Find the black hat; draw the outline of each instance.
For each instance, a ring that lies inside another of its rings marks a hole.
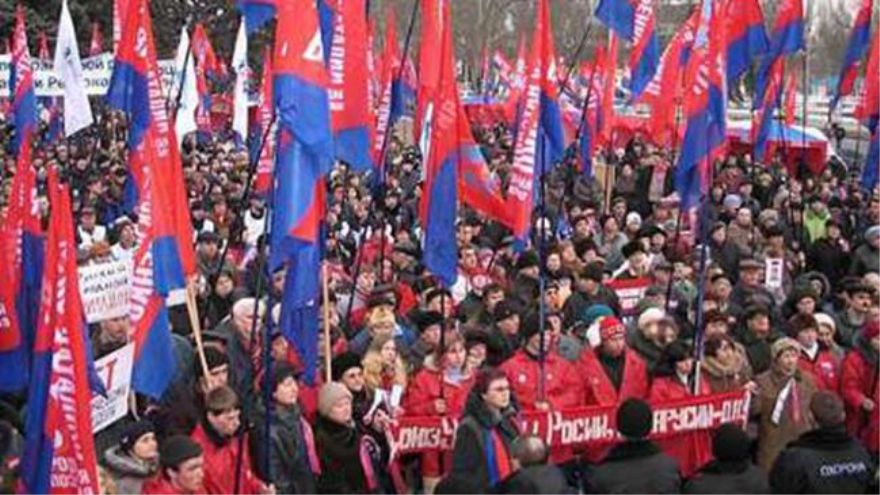
[[[224,352],[212,345],[204,347],[204,355],[208,370],[209,371],[220,366],[229,364],[228,356]],[[204,370],[198,360],[194,363],[195,369],[196,379],[204,377]]]
[[[532,336],[537,335],[540,331],[540,317],[539,312],[535,310],[531,310],[524,317],[519,329],[519,333],[522,339],[521,341],[523,346],[527,345]]]
[[[493,313],[494,320],[498,322],[502,321],[508,318],[517,314],[517,312],[511,302],[506,300],[501,300],[496,306]]]
[[[618,408],[616,418],[618,431],[626,438],[632,440],[638,440],[647,436],[651,431],[653,427],[653,414],[650,406],[646,401],[639,399],[631,398],[623,402]]]
[[[272,374],[271,378],[272,390],[273,392],[277,388],[279,384],[289,377],[296,379],[298,379],[298,373],[292,366],[284,362],[276,364],[272,369]]]
[[[178,468],[183,462],[203,455],[203,450],[201,446],[189,437],[184,435],[176,435],[167,439],[162,445],[160,449],[160,463],[163,469],[168,468]]]
[[[419,332],[423,332],[434,325],[442,324],[444,321],[444,317],[440,312],[432,311],[426,311],[424,312],[419,312],[414,319]]]
[[[522,253],[517,261],[516,266],[517,270],[521,270],[529,268],[534,267],[540,266],[540,261],[537,253],[533,251],[527,251]]]
[[[720,461],[741,461],[749,458],[750,440],[748,436],[741,426],[731,423],[727,423],[720,426],[716,431],[713,437],[713,455]]]
[[[119,439],[119,444],[122,451],[128,453],[142,436],[148,433],[155,432],[155,425],[149,420],[143,419],[138,421],[132,422],[125,426],[122,431],[121,435]]]
[[[215,232],[211,231],[204,231],[198,234],[197,241],[199,243],[219,243],[220,238]]]
[[[632,241],[623,246],[622,253],[625,258],[628,258],[638,253],[645,253],[645,248],[643,243],[639,241]]]
[[[378,293],[374,291],[368,298],[367,303],[368,309],[372,309],[379,306],[395,306],[395,302],[393,298],[384,292]]]
[[[347,371],[353,368],[362,368],[361,357],[353,352],[344,352],[332,360],[332,377],[333,381],[339,381]]]
[[[604,277],[604,273],[601,265],[595,262],[587,265],[583,268],[581,274],[582,278],[593,281],[597,282],[601,282]]]

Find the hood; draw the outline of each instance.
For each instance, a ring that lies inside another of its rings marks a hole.
[[[145,478],[153,476],[158,470],[158,465],[154,463],[145,463],[122,451],[118,445],[108,449],[105,453],[105,462],[109,468],[123,475]]]

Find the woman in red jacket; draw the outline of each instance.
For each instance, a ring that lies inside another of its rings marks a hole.
[[[473,377],[465,367],[466,355],[464,340],[458,332],[448,331],[443,340],[443,347],[426,358],[423,369],[417,373],[407,390],[404,402],[405,414],[411,416],[445,416],[458,419],[462,414],[467,397],[473,384]],[[434,451],[422,455],[422,473],[425,493],[432,493],[441,476],[451,468],[451,453],[447,452],[442,456]]]
[[[789,320],[789,327],[790,335],[797,340],[800,346],[799,369],[812,374],[818,389],[839,393],[840,375],[840,370],[833,356],[825,344],[819,341],[819,325],[815,318],[810,315],[797,314]]]
[[[847,432],[863,441],[870,452],[877,456],[878,450],[878,398],[880,387],[878,380],[878,351],[880,351],[880,322],[873,320],[867,323],[855,340],[855,346],[847,355],[843,364],[841,390],[846,407],[846,418]]]
[[[707,395],[712,393],[707,380],[701,380],[698,393],[693,395],[693,380],[694,360],[689,347],[681,341],[677,341],[666,348],[656,369],[649,396],[649,400],[655,408],[664,403],[684,399],[698,395]],[[712,458],[711,438],[708,431],[699,431],[668,438],[657,442],[667,454],[678,459],[682,476],[688,478]]]

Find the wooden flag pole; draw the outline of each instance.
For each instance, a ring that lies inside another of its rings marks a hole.
[[[205,354],[201,331],[201,328],[196,301],[196,289],[194,279],[187,284],[186,291],[186,299],[187,312],[189,317],[196,346],[197,353],[205,378],[210,380],[211,376]]]

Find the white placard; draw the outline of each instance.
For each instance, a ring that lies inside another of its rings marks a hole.
[[[118,260],[90,265],[86,265],[78,268],[81,298],[88,324],[125,316],[129,314],[131,291],[131,260]]]
[[[133,364],[134,343],[130,343],[125,346],[95,361],[96,371],[106,390],[106,397],[94,394],[91,401],[92,421],[93,432],[97,433],[116,421],[126,416],[129,408],[129,397]]]

